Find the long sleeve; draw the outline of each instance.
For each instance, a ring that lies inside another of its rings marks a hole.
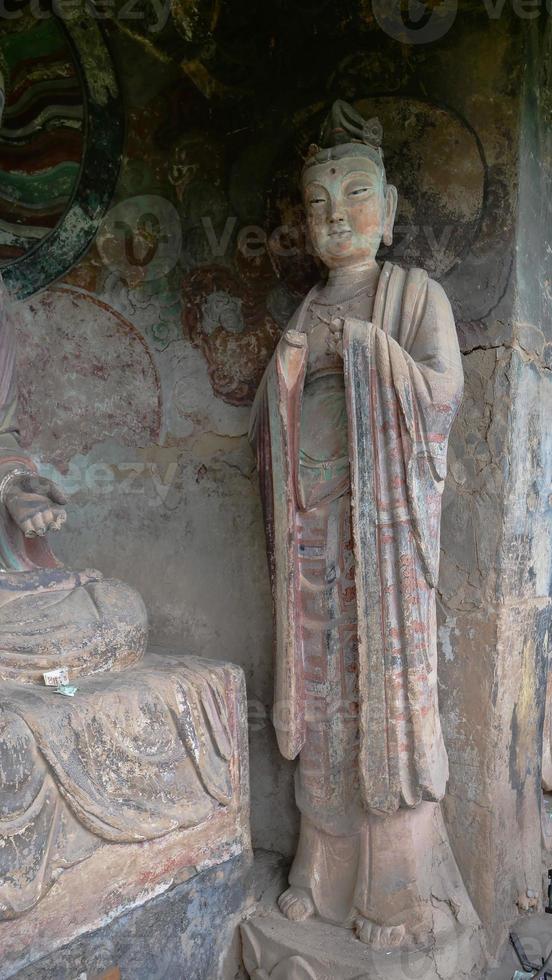
[[[22,466],[35,470],[30,455],[20,447],[17,419],[16,347],[12,324],[9,313],[8,298],[4,287],[0,279],[0,480],[13,468]]]
[[[378,812],[394,812],[401,806],[417,806],[421,800],[439,801],[444,793],[449,769],[440,724],[437,694],[435,592],[438,572],[441,496],[445,478],[448,435],[460,402],[463,384],[461,361],[451,308],[440,287],[419,270],[392,269],[380,313],[373,323],[347,317],[344,328],[344,360],[348,403],[354,540],[357,565],[357,598],[359,630],[359,672],[361,711],[361,780],[366,808]]]
[[[20,447],[17,416],[16,344],[10,319],[8,299],[0,277],[0,481],[15,469],[38,472],[30,454]],[[5,506],[0,506],[0,569],[18,571],[62,567],[48,547],[47,538],[26,539],[13,521]]]

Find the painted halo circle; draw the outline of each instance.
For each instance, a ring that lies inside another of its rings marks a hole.
[[[69,69],[55,74],[55,58],[44,56],[47,67],[41,92],[33,96],[28,83],[23,85],[12,106],[7,101],[6,124],[0,134],[0,158],[4,156],[3,171],[11,155],[19,151],[35,170],[25,183],[25,171],[12,181],[13,192],[9,194],[10,174],[0,184],[4,187],[3,204],[11,205],[13,221],[0,220],[0,245],[4,245],[1,267],[2,277],[12,297],[19,300],[32,296],[62,277],[84,254],[94,239],[100,224],[111,203],[119,174],[124,142],[124,115],[120,90],[113,62],[102,27],[92,16],[82,13],[62,20],[51,14],[45,28],[43,20],[31,26],[21,25],[28,33],[49,30],[53,45],[64,52]],[[48,172],[59,193],[54,205],[41,203],[38,175]],[[71,167],[60,156],[59,140],[51,141],[58,125],[63,126],[64,117]],[[24,147],[34,126],[39,145],[35,143],[32,154]],[[62,94],[62,106],[52,104],[52,97],[57,103],[56,83]],[[40,171],[40,155],[43,148],[45,171]],[[44,51],[44,39],[37,49]],[[23,73],[30,59],[24,59]]]

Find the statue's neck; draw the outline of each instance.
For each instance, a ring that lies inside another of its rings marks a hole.
[[[376,290],[380,272],[380,266],[373,260],[373,262],[329,270],[328,278],[323,287],[323,293],[325,301],[330,301],[334,298],[340,302],[351,297],[361,289]]]
[[[349,266],[333,268],[329,270],[327,284],[330,285],[338,283],[368,281],[372,279],[376,279],[380,269],[379,264],[374,260]]]

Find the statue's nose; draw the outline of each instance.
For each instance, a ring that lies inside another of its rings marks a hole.
[[[330,223],[343,223],[345,220],[345,215],[344,210],[340,204],[334,203],[331,210],[330,219]]]

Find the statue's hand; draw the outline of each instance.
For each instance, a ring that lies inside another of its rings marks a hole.
[[[300,348],[306,347],[308,342],[307,335],[303,332],[291,329],[287,329],[284,335],[284,339],[290,346]]]
[[[328,352],[331,353],[336,352],[343,359],[343,341],[344,319],[340,317],[337,317],[332,319],[329,325],[329,335],[327,345]]]
[[[44,536],[49,531],[57,530],[66,522],[66,512],[63,506],[67,501],[66,496],[50,479],[32,474],[18,474],[9,481],[4,494],[3,501],[11,517],[26,537]]]

